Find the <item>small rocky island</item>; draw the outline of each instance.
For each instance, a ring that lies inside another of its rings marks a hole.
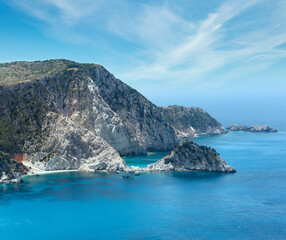
[[[245,125],[238,126],[237,124],[232,124],[234,125],[229,126],[231,127],[225,128],[231,131],[238,131],[255,132],[279,132],[275,129],[273,129],[268,126],[264,125],[257,125],[250,127],[248,127]]]
[[[157,162],[153,164],[148,165],[146,170],[149,171],[205,171],[224,172],[233,173],[237,171],[231,166],[227,165],[224,159],[222,159],[216,151],[212,148],[204,146],[200,146],[192,141],[185,141],[163,158]]]

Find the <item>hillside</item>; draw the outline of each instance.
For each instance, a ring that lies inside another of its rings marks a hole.
[[[0,151],[8,153],[12,156],[19,154],[23,157],[23,163],[36,171],[64,170],[71,169],[120,171],[126,170],[126,165],[121,156],[136,155],[143,155],[150,151],[168,151],[174,149],[179,143],[177,135],[188,130],[191,126],[196,130],[195,134],[213,134],[213,129],[221,129],[221,125],[201,109],[197,110],[176,112],[177,107],[161,108],[156,106],[134,89],[116,78],[101,65],[76,63],[68,60],[50,60],[41,62],[17,62],[0,64]]]
[[[217,120],[210,116],[207,112],[202,109],[197,107],[193,107],[189,108],[181,106],[173,105],[175,106],[163,107],[162,110],[168,122],[175,130],[179,139],[186,139],[193,138],[197,136],[206,135],[211,135],[224,134],[227,132]]]

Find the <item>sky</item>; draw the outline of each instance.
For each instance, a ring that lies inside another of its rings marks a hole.
[[[30,61],[63,58],[80,62],[97,63],[103,65],[118,78],[136,89],[160,107],[174,104],[202,107],[226,124],[233,122],[243,123],[251,118],[253,122],[259,123],[286,120],[286,11],[286,0],[180,0],[174,1],[166,0],[28,0],[0,0],[0,62],[26,60]]]

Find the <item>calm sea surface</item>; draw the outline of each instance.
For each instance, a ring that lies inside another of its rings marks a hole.
[[[286,132],[281,131],[277,133],[256,133],[234,132],[222,136],[202,137],[195,140],[198,144],[214,147],[228,163],[236,167],[237,173],[233,174],[210,173],[206,172],[149,174],[142,174],[131,179],[123,179],[120,174],[94,173],[67,173],[25,177],[23,185],[0,185],[0,240],[29,239],[53,240],[58,239],[161,239],[286,239]],[[161,158],[165,153],[158,153],[144,157],[130,158],[125,159],[129,165],[145,166]]]

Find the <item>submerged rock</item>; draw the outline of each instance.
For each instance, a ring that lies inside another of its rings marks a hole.
[[[134,178],[128,175],[123,175],[122,178],[128,179],[132,179]]]
[[[192,141],[186,141],[180,145],[163,158],[157,162],[153,164],[147,165],[146,171],[190,171],[194,170],[199,171],[204,171],[227,172],[237,172],[232,166],[227,165],[224,159],[222,159],[216,151],[212,148],[204,146],[200,146]]]

